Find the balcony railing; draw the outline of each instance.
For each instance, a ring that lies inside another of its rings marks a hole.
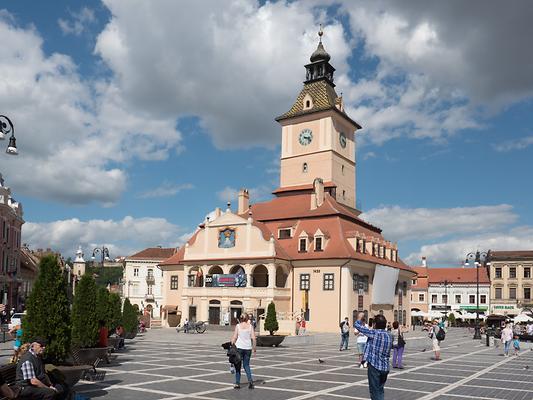
[[[152,294],[146,294],[145,296],[145,300],[148,301],[154,301],[154,295]]]
[[[154,284],[155,282],[155,276],[153,275],[147,275],[146,280],[147,284]]]

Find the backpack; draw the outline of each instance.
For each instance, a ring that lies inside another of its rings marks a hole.
[[[436,334],[436,339],[439,341],[443,341],[445,338],[445,332],[443,328],[441,327],[439,327],[439,331]]]
[[[398,336],[398,342],[397,346],[400,347],[398,348],[405,347],[406,342],[405,341],[403,337],[403,334],[399,333]]]

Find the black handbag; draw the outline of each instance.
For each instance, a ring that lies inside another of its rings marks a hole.
[[[402,334],[399,331],[398,336],[398,347],[405,347],[406,342],[405,341]]]

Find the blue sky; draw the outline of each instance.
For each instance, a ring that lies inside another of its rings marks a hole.
[[[316,45],[317,24],[324,23],[324,44],[336,69],[337,92],[342,92],[351,117],[364,127],[358,134],[357,167],[357,198],[365,219],[383,228],[386,237],[399,242],[402,257],[415,265],[424,254],[432,265],[458,265],[466,252],[481,249],[533,249],[533,214],[530,159],[533,151],[532,78],[533,56],[529,46],[531,9],[526,2],[516,2],[512,9],[498,2],[483,2],[484,15],[479,15],[480,2],[412,3],[401,7],[393,1],[365,2],[320,1],[259,3],[200,1],[186,7],[171,1],[57,1],[44,4],[24,0],[0,2],[0,31],[6,42],[1,63],[0,110],[15,122],[20,157],[0,156],[0,171],[26,212],[22,238],[33,247],[52,247],[70,256],[80,243],[88,253],[93,246],[107,244],[115,257],[156,245],[175,246],[182,243],[209,211],[225,205],[239,187],[251,188],[252,202],[265,200],[278,183],[280,129],[273,119],[288,109],[301,89],[305,64]]]

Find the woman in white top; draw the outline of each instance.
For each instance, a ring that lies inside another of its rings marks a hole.
[[[250,360],[252,352],[256,353],[256,339],[254,330],[252,326],[249,322],[248,314],[242,314],[239,319],[240,323],[236,325],[234,333],[230,343],[235,344],[235,345],[241,357],[242,361],[235,366],[236,373],[235,374],[235,382],[234,389],[240,389],[241,365],[242,365],[246,373],[248,381],[248,388],[253,390],[254,386],[250,366]]]
[[[509,351],[513,338],[513,331],[509,324],[506,324],[505,328],[502,330],[501,335],[501,340],[504,345],[504,354],[507,358]]]
[[[367,336],[361,333],[355,328],[354,329],[354,334],[356,337],[359,359],[359,368],[364,368],[366,365],[365,360],[363,359],[365,348],[367,341]],[[363,323],[365,327],[369,328],[369,326],[363,318],[362,323]]]

